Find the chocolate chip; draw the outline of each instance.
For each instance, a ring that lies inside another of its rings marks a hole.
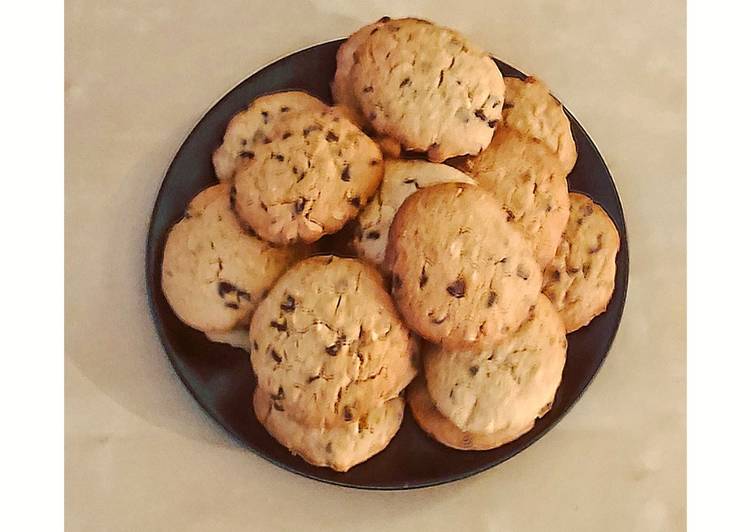
[[[361,206],[361,202],[359,197],[357,196],[353,197],[348,199],[349,203],[358,208]]]
[[[279,111],[284,113],[289,111],[291,109],[287,106],[282,106]]]
[[[269,113],[265,111],[262,111],[261,114],[262,115],[264,124],[268,124]]]
[[[513,104],[505,102],[502,107],[503,110],[513,108],[514,106]]]
[[[507,216],[506,217],[507,221],[512,221],[515,219],[515,215],[514,214],[511,210],[507,209],[504,209],[506,213]]]
[[[471,376],[475,376],[478,372],[479,370],[479,366],[475,365],[469,367],[469,372]]]
[[[253,151],[241,151],[239,154],[240,157],[248,159],[253,159],[255,155]]]
[[[256,341],[253,341],[253,347],[256,351],[257,349],[258,351],[259,347]]]
[[[233,211],[234,210],[236,203],[236,188],[233,184],[232,186],[229,195],[230,207]]]
[[[537,192],[538,184],[535,182],[533,186],[533,194]]]
[[[421,274],[419,280],[419,288],[423,288],[428,281],[428,277],[425,272],[425,266],[423,266],[421,272]]]
[[[550,212],[552,209],[552,207],[549,203],[546,207],[545,211],[548,212]]]
[[[415,183],[415,179],[413,178],[408,178],[403,181],[404,184],[411,184]]]
[[[245,138],[241,139],[240,138],[240,143],[243,147],[244,146],[247,144],[247,139],[243,139]]]
[[[220,281],[217,287],[218,292],[220,297],[224,297],[227,293],[237,292],[237,287],[230,283],[225,281]]]
[[[388,16],[384,16],[378,20],[379,23],[383,23],[388,22],[392,19]]]
[[[487,118],[485,114],[484,113],[483,109],[479,109],[474,112],[475,116],[481,120],[486,121],[487,121]]]
[[[488,296],[487,303],[487,307],[492,307],[496,301],[497,297],[497,293],[495,291],[491,291]]]
[[[274,321],[271,321],[269,325],[279,331],[287,331],[287,324]]]
[[[263,141],[264,144],[268,144],[271,143],[271,139],[267,136],[264,136]]]
[[[276,401],[279,400],[284,400],[285,396],[284,390],[282,386],[279,386],[278,391],[276,395],[271,394],[271,398]]]
[[[498,123],[498,120],[491,120],[487,122],[488,127],[492,128],[491,129],[495,128]]]
[[[306,139],[310,133],[316,131],[321,131],[322,127],[318,124],[314,124],[303,129],[303,135]]]
[[[239,309],[239,305],[237,303],[231,302],[225,302],[225,306],[229,308],[235,309]]]
[[[268,208],[266,204],[262,201],[260,201],[260,205],[261,207],[264,211],[268,211]]]
[[[362,92],[365,93],[371,93],[373,91],[373,87],[372,86],[368,86],[364,88]]]
[[[599,252],[602,249],[603,245],[603,235],[601,232],[597,237],[597,242],[596,246],[589,249],[589,253],[592,254]]]
[[[441,70],[440,73],[439,81],[438,86],[439,87],[441,86],[444,80],[444,70]]]
[[[274,349],[270,349],[270,354],[273,359],[276,363],[280,363],[282,362],[282,358],[279,355]]]
[[[277,154],[273,156],[277,161],[283,162],[285,159],[283,155],[281,154]]]
[[[410,78],[405,78],[400,84],[400,88],[402,88],[410,84],[411,84],[411,82]]]
[[[353,415],[351,410],[349,406],[345,406],[343,412],[343,417],[346,422],[348,422],[352,420],[353,419]]]
[[[581,270],[578,268],[568,267],[567,270],[566,270],[569,275],[573,275],[579,272]]]
[[[335,343],[325,348],[326,353],[330,356],[336,356],[338,353],[340,349],[341,345],[338,339]]]
[[[587,263],[582,266],[582,272],[585,278],[588,276],[590,270],[590,266],[591,267],[589,263]]]
[[[376,33],[380,28],[377,27],[372,30],[371,29],[370,35],[372,35]]]
[[[554,270],[551,275],[552,279],[555,281],[559,281],[560,279],[560,271],[558,270]]]
[[[582,210],[585,216],[588,216],[592,214],[593,212],[593,208],[592,204],[589,204],[589,203],[585,205]]]
[[[339,138],[333,131],[328,131],[326,137],[326,141],[331,142],[336,142],[340,139]]]
[[[311,383],[320,378],[320,376],[319,375],[316,375],[312,376],[307,379],[307,383]]]
[[[285,140],[293,135],[292,134],[291,132],[286,132],[282,135],[282,139]]]
[[[366,233],[366,239],[375,240],[379,239],[381,235],[379,231],[370,231]]]
[[[341,180],[347,182],[351,181],[350,171],[350,167],[351,166],[347,165],[343,168],[341,175]]]
[[[370,161],[370,165],[373,166],[377,165],[381,162],[377,159],[373,159]]]
[[[272,404],[274,409],[281,412],[284,412],[284,407],[276,402],[273,402]]]
[[[301,197],[296,200],[295,205],[295,212],[299,214],[299,213],[303,212],[304,209],[307,202],[307,199]]]
[[[330,442],[328,442],[325,448],[325,449],[327,453],[331,453],[332,451],[332,443]]]
[[[280,305],[281,310],[288,312],[294,311],[294,310],[296,306],[296,302],[295,300],[291,295],[287,295],[287,299]]]
[[[449,294],[453,297],[458,298],[463,298],[465,294],[466,285],[464,280],[460,278],[458,279],[449,285],[448,285],[446,289]]]

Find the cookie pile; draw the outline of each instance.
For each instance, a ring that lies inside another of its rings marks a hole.
[[[421,429],[446,446],[466,450],[492,449],[519,437],[550,409],[562,376],[567,350],[566,334],[584,326],[605,310],[614,288],[618,232],[605,211],[582,194],[568,192],[567,177],[576,162],[576,148],[566,114],[538,79],[504,79],[492,59],[460,34],[423,20],[384,18],[355,32],[339,49],[332,87],[334,107],[298,90],[260,96],[229,122],[222,143],[212,155],[218,183],[197,195],[167,237],[162,270],[162,290],[178,318],[213,339],[247,349],[258,383],[251,403],[257,418],[276,440],[312,464],[345,471],[384,449],[401,426],[406,401]],[[322,252],[321,238],[336,233],[348,235],[347,246]]]

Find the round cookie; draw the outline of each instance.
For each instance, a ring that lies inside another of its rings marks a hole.
[[[395,214],[406,198],[418,190],[437,184],[453,182],[474,184],[474,180],[460,171],[447,165],[419,160],[398,160],[386,159],[385,164],[383,181],[377,194],[358,216],[358,228],[353,240],[353,246],[360,257],[380,267],[383,265],[390,226]]]
[[[565,324],[567,332],[572,332],[586,325],[596,316],[605,311],[614,290],[616,269],[615,259],[620,246],[619,234],[608,214],[598,205],[585,195],[577,193],[570,193],[570,216],[560,244],[555,256],[544,272],[543,291],[559,311]]]
[[[234,176],[236,169],[253,156],[254,152],[253,146],[264,141],[268,136],[276,121],[290,112],[294,112],[306,109],[317,111],[323,111],[327,109],[326,104],[302,91],[288,91],[269,94],[257,98],[244,110],[238,113],[230,120],[225,133],[222,144],[213,154],[212,158],[217,178],[221,181],[229,181]]]
[[[354,95],[350,74],[354,61],[354,53],[367,38],[374,29],[379,27],[384,23],[390,20],[390,17],[384,17],[374,23],[364,26],[350,36],[338,49],[336,57],[337,66],[333,81],[331,83],[331,91],[334,102],[348,110],[350,119],[360,127],[366,126],[367,122],[360,109],[357,100]]]
[[[395,397],[409,383],[416,373],[417,344],[402,323],[377,271],[360,261],[329,256],[316,256],[298,263],[278,281],[252,317],[250,332],[252,347],[251,361],[260,387],[273,395],[278,406],[297,420],[311,426],[332,426],[356,419],[368,411]]]
[[[531,243],[538,263],[543,269],[554,256],[569,215],[569,201],[566,174],[557,158],[542,144],[522,135],[515,130],[499,126],[490,145],[476,157],[466,162],[468,173],[473,176],[481,187],[491,192],[500,202],[507,215],[507,220],[521,231]]]
[[[437,185],[418,191],[407,199],[397,213],[391,226],[385,264],[392,272],[392,292],[404,318],[410,327],[431,342],[454,348],[470,347],[481,348],[495,345],[521,324],[536,301],[541,288],[542,274],[534,258],[530,244],[509,222],[496,199],[489,193],[476,186],[450,183]]]
[[[257,146],[253,158],[235,175],[236,207],[239,216],[244,220],[264,239],[279,244],[287,244],[297,241],[312,242],[327,234],[336,232],[364,206],[377,189],[383,174],[383,158],[377,144],[350,122],[335,112],[303,112],[292,114],[278,122],[270,135],[269,142]]]
[[[538,140],[554,152],[561,162],[566,175],[571,172],[577,158],[576,146],[573,138],[569,121],[565,114],[561,105],[549,92],[547,87],[534,77],[528,77],[523,80],[515,78],[505,78],[506,88],[505,101],[503,107],[503,121],[505,125],[518,131],[524,135]]]
[[[407,400],[413,416],[417,423],[427,434],[440,443],[449,447],[460,450],[486,450],[496,448],[516,439],[530,430],[534,425],[534,420],[524,427],[497,431],[490,434],[466,432],[462,431],[438,411],[429,394],[423,377],[418,377],[410,384],[407,394]]]
[[[327,467],[340,472],[345,472],[354,466],[365,461],[381,451],[387,446],[400,427],[404,410],[404,400],[399,397],[389,400],[352,421],[332,428],[317,428],[305,426],[278,409],[279,405],[271,395],[260,388],[256,388],[253,400],[254,411],[259,421],[277,441],[312,465]]]
[[[245,231],[232,211],[228,184],[219,184],[204,190],[191,201],[184,217],[170,230],[165,245],[162,269],[162,287],[165,297],[179,319],[191,327],[204,331],[228,331],[247,321],[264,294],[276,280],[300,256],[300,251],[292,248],[275,248]]]
[[[491,434],[500,431],[514,432],[526,428],[549,410],[560,382],[566,357],[567,342],[565,329],[562,320],[548,299],[540,293],[537,303],[519,329],[496,347],[480,351],[433,349],[425,353],[424,364],[428,391],[438,410],[462,431]]]
[[[454,156],[477,153],[489,144],[495,127],[501,121],[504,96],[504,83],[502,75],[490,57],[455,31],[418,19],[390,20],[373,29],[353,54],[353,64],[350,71],[352,89],[361,110],[370,124],[379,134],[393,138],[405,149],[426,152],[429,159],[438,162]]]

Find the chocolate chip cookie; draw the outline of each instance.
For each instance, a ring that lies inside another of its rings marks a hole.
[[[530,422],[527,426],[505,429],[490,433],[476,433],[462,431],[438,411],[429,394],[423,377],[419,376],[410,384],[407,394],[407,400],[413,416],[417,423],[427,434],[440,443],[459,450],[486,450],[495,448],[514,440],[530,430],[534,426],[534,422]]]
[[[400,160],[386,159],[385,164],[384,177],[378,192],[357,218],[358,226],[352,243],[359,256],[380,267],[383,265],[390,226],[395,214],[406,198],[418,190],[437,184],[451,182],[474,184],[474,180],[460,171],[447,165],[418,160]]]
[[[244,110],[238,113],[232,118],[227,127],[222,144],[214,153],[212,158],[217,178],[221,181],[228,181],[232,179],[237,168],[255,156],[254,145],[265,142],[277,120],[290,112],[294,112],[305,109],[317,111],[323,111],[327,109],[326,104],[302,91],[287,91],[269,94],[257,98]]]
[[[451,183],[436,185],[419,191],[407,198],[397,213],[391,226],[385,261],[392,272],[392,292],[404,318],[411,328],[431,342],[454,348],[481,348],[495,345],[521,324],[536,301],[541,288],[542,276],[529,243],[508,221],[498,202],[490,193],[472,185]]]
[[[279,409],[279,403],[275,394],[271,394],[257,387],[253,401],[254,410],[257,418],[272,436],[294,454],[298,455],[312,465],[327,467],[340,472],[345,472],[354,466],[370,458],[384,449],[399,429],[403,417],[404,407],[404,400],[399,397],[390,400],[360,415],[351,421],[331,428],[319,428],[306,426],[288,415],[285,411]]]
[[[573,138],[569,121],[565,114],[561,105],[549,92],[547,87],[540,81],[532,76],[525,79],[506,78],[506,90],[503,114],[503,121],[505,125],[518,131],[524,135],[541,142],[553,152],[559,159],[566,174],[570,173],[577,159],[576,147]]]
[[[509,222],[521,231],[531,243],[538,263],[543,269],[554,256],[569,216],[569,202],[566,172],[556,156],[541,143],[508,127],[499,127],[489,147],[465,164],[467,172],[475,178],[481,187],[491,192],[500,202]]]
[[[353,53],[350,74],[353,92],[362,113],[377,133],[395,139],[404,149],[425,152],[430,160],[440,162],[454,156],[477,153],[489,144],[496,126],[501,121],[504,96],[503,77],[492,59],[484,52],[455,31],[419,19],[398,19],[388,21],[374,28]]]
[[[256,146],[253,157],[235,175],[236,209],[239,216],[245,221],[264,239],[279,244],[287,244],[298,241],[312,242],[327,234],[337,232],[349,220],[355,217],[376,191],[383,175],[383,158],[377,144],[368,137],[347,119],[332,111],[300,111],[278,121],[270,133],[268,140]]]
[[[596,316],[605,311],[614,290],[616,269],[615,259],[620,246],[619,234],[608,214],[588,197],[578,193],[570,193],[570,216],[561,242],[553,259],[544,271],[543,291],[550,299],[562,316],[567,332],[572,332],[586,325]]]
[[[252,317],[250,332],[252,347],[251,361],[260,387],[274,397],[275,408],[310,426],[333,426],[354,420],[399,394],[416,373],[416,343],[402,323],[377,271],[356,259],[347,259],[330,256],[316,256],[298,263],[278,281]]]
[[[191,201],[183,218],[169,232],[165,246],[162,268],[162,288],[165,296],[176,315],[189,326],[204,331],[228,331],[243,323],[247,324],[251,313],[274,282],[302,253],[299,249],[274,247],[245,231],[232,211],[228,184],[220,184],[204,190]]]
[[[424,356],[425,377],[428,391],[438,410],[462,431],[487,434],[505,431],[512,433],[528,428],[529,424],[549,410],[560,382],[565,361],[567,345],[566,333],[562,319],[548,299],[541,294],[526,321],[509,337],[494,348],[477,351],[465,350],[429,349]]]

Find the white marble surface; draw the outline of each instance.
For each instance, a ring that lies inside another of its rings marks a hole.
[[[476,530],[669,531],[685,529],[685,7],[682,1],[414,1],[408,4],[390,1],[181,1],[177,2],[69,0],[66,4],[66,522],[75,531],[252,530],[414,530]],[[240,448],[203,413],[173,373],[159,343],[147,310],[143,271],[145,238],[150,211],[167,163],[190,128],[215,99],[261,65],[297,49],[343,35],[385,14],[422,16],[458,28],[499,57],[547,81],[595,139],[614,173],[625,209],[631,252],[630,290],[622,325],[606,364],[581,401],[551,433],[518,457],[477,477],[442,487],[399,493],[374,493],[331,487],[289,474]]]

